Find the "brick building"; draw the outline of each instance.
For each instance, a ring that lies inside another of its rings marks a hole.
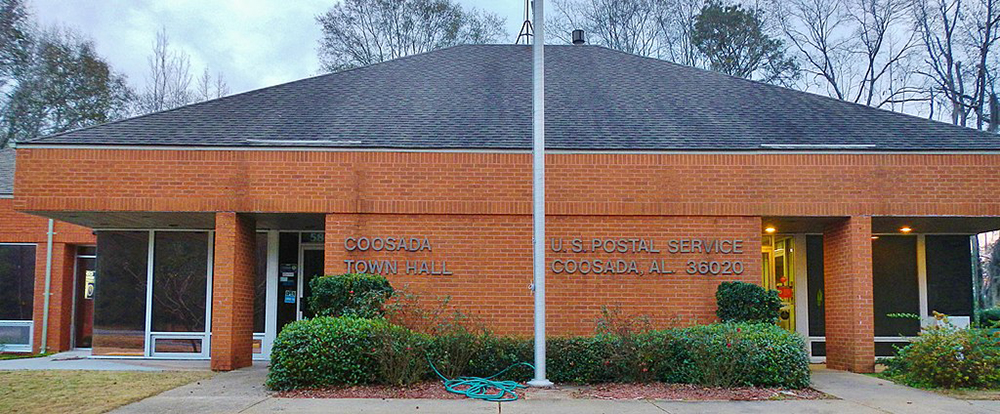
[[[309,315],[301,306],[312,277],[349,271],[383,273],[396,285],[426,297],[450,297],[453,305],[502,333],[530,335],[532,323],[531,262],[531,52],[528,46],[459,46],[20,143],[13,200],[5,200],[3,239],[35,245],[35,328],[38,338],[46,217],[96,230],[96,240],[77,226],[58,224],[49,316],[49,350],[90,346],[95,357],[210,358],[215,369],[235,369],[267,356],[274,337],[284,324]],[[785,303],[780,324],[806,336],[811,357],[839,369],[871,371],[875,356],[916,334],[922,321],[887,318],[887,313],[950,313],[961,324],[973,316],[974,236],[1000,228],[1000,138],[994,135],[591,46],[547,46],[546,80],[548,329],[551,335],[589,334],[603,305],[649,316],[657,326],[711,322],[714,318],[716,285],[725,280],[743,280],[778,289]],[[70,287],[89,283],[67,268],[77,245],[97,245],[93,299],[74,299]],[[74,314],[83,300],[93,300],[93,316]],[[93,322],[89,335],[71,333],[89,319]]]

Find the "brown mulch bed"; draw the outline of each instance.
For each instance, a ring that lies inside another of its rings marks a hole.
[[[418,383],[407,387],[401,387],[382,385],[370,385],[316,389],[304,389],[288,391],[283,391],[276,394],[280,398],[370,398],[393,399],[460,399],[465,397],[460,395],[447,392],[441,382],[432,381]]]
[[[654,399],[694,401],[723,400],[752,401],[759,400],[818,399],[830,398],[825,394],[812,389],[790,390],[774,388],[714,388],[683,384],[648,383],[650,384],[603,384],[588,386],[565,386],[547,390],[521,389],[516,391],[522,398],[535,399],[556,398],[560,395],[570,398],[616,400]],[[447,392],[440,382],[428,381],[405,387],[374,385],[286,391],[277,393],[278,398],[369,398],[392,399],[464,399],[464,396]]]
[[[812,389],[790,390],[775,388],[760,388],[750,387],[728,388],[717,388],[683,384],[647,383],[649,384],[601,384],[583,388],[575,392],[574,396],[581,398],[591,398],[613,400],[651,399],[696,401],[703,400],[731,400],[744,401],[798,399],[820,399],[827,398],[826,394]]]

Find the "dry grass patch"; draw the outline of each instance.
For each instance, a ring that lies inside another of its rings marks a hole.
[[[0,413],[101,413],[160,393],[167,390],[212,376],[212,372],[202,371],[63,371],[52,370],[26,371],[0,371]]]
[[[1000,400],[1000,390],[988,390],[966,389],[930,389],[931,391],[951,397],[966,400],[994,400],[992,401]]]

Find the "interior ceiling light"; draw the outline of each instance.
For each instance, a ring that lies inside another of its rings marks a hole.
[[[899,231],[903,233],[909,233],[913,230],[908,226],[904,226],[900,228]]]
[[[764,231],[769,234],[772,234],[776,232],[776,228],[772,226],[769,226],[765,228]]]

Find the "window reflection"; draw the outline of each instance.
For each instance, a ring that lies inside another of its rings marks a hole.
[[[32,320],[35,270],[35,246],[25,245],[0,245],[0,320]]]
[[[94,298],[95,311],[94,318],[93,355],[144,355],[145,335],[145,317],[147,284],[148,232],[98,232],[97,243],[101,253],[98,257],[97,266],[99,277],[96,282]]]
[[[153,296],[152,313],[152,332],[205,332],[206,323],[207,266],[208,254],[208,232],[156,232],[154,243]]]

